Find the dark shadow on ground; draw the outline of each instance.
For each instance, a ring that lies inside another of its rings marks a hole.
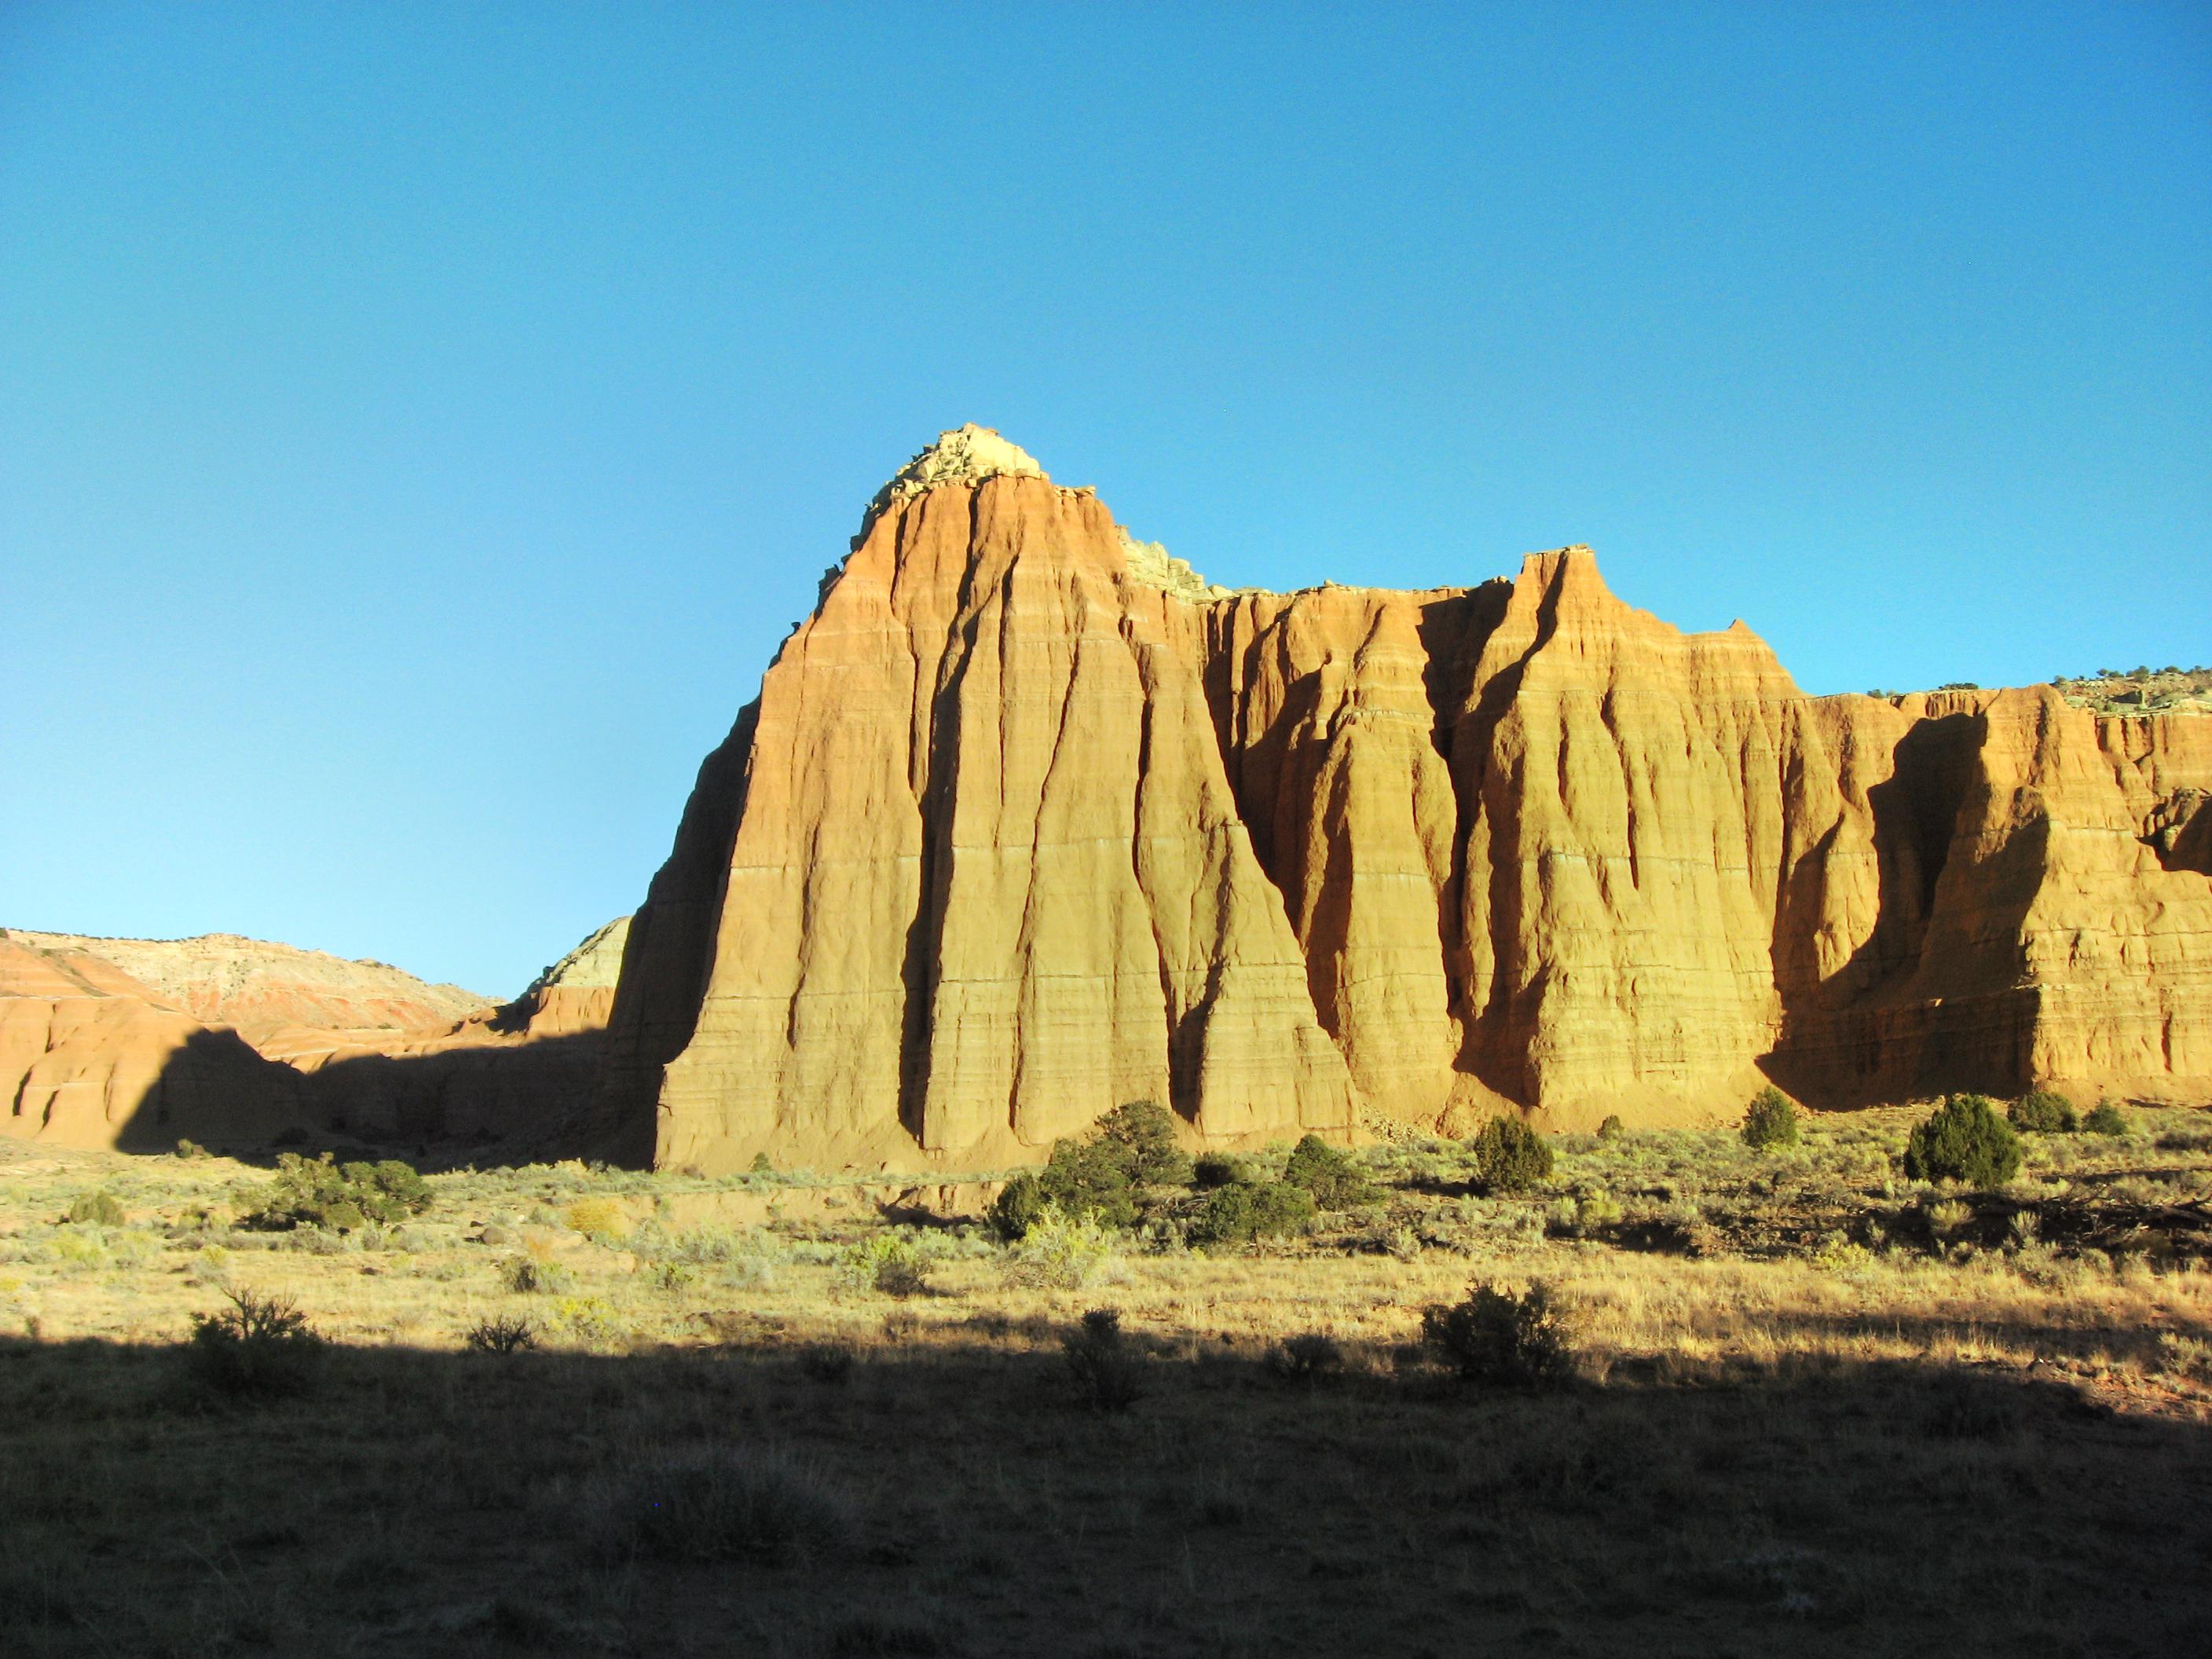
[[[255,1402],[201,1382],[184,1346],[0,1342],[0,1618],[11,1654],[275,1652],[1059,1655],[1956,1653],[2160,1655],[2212,1650],[2212,1437],[2203,1425],[2107,1413],[2072,1387],[1997,1368],[1828,1365],[1784,1377],[1634,1376],[1547,1395],[1480,1389],[1370,1352],[1312,1386],[1284,1382],[1253,1346],[1202,1333],[1131,1338],[1139,1399],[1120,1413],[1087,1409],[1052,1328],[985,1321],[871,1341],[842,1361],[755,1322],[747,1340],[626,1356],[337,1349],[305,1395]]]

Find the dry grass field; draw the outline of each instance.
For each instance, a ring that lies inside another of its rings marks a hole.
[[[1556,1138],[1553,1175],[1530,1193],[1486,1196],[1461,1146],[1379,1144],[1359,1156],[1379,1195],[1291,1236],[1205,1253],[1166,1223],[1000,1243],[974,1219],[981,1188],[899,1194],[787,1171],[720,1182],[562,1166],[433,1174],[428,1207],[393,1225],[254,1230],[274,1172],[207,1156],[125,1159],[0,1143],[0,1645],[9,1654],[1452,1655],[1508,1649],[1567,1655],[2212,1652],[2212,1115],[2131,1109],[2124,1135],[2027,1135],[2026,1169],[1984,1193],[1907,1182],[1897,1157],[1922,1108],[1824,1116],[1796,1148],[1757,1153],[1725,1131]],[[1422,1336],[1422,1309],[1460,1300],[1474,1281],[1542,1285],[1565,1318],[1566,1374],[1525,1386],[1465,1381]],[[191,1327],[238,1296],[291,1303],[321,1342],[275,1340],[267,1366],[243,1372]],[[1103,1308],[1121,1330],[1070,1338]]]

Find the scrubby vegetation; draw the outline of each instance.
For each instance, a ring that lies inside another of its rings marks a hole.
[[[285,1230],[309,1226],[343,1234],[374,1224],[394,1224],[428,1208],[432,1198],[427,1183],[412,1166],[397,1160],[338,1164],[327,1152],[316,1160],[286,1152],[278,1158],[278,1175],[262,1196],[260,1203],[242,1217],[240,1225],[266,1230]]]
[[[2108,1100],[2101,1101],[2082,1118],[2081,1127],[2083,1133],[2100,1136],[2116,1137],[2126,1134],[2128,1128],[2125,1118],[2117,1106]]]
[[[1465,1382],[1554,1388],[1572,1378],[1570,1323],[1548,1286],[1540,1281],[1518,1292],[1504,1285],[1477,1282],[1462,1301],[1452,1304],[1432,1304],[1422,1311],[1422,1338]]]
[[[1346,1210],[1376,1202],[1380,1192],[1350,1157],[1312,1133],[1307,1134],[1294,1146],[1284,1166],[1283,1182],[1308,1193],[1319,1210]]]
[[[2049,1090],[2034,1090],[2014,1102],[2007,1112],[2008,1119],[2016,1129],[2039,1133],[2071,1133],[2079,1127],[2077,1115],[2070,1103],[2063,1096]]]
[[[2141,714],[2197,707],[2212,702],[2212,667],[2200,665],[2186,669],[2170,665],[2160,669],[2141,665],[2131,670],[2100,669],[2094,676],[2057,678],[2051,683],[2068,701],[2102,714]]]
[[[2195,1651],[2209,1569],[2190,1531],[2212,1458],[2212,1116],[2128,1102],[2121,1135],[2065,1134],[2008,1124],[2021,1161],[2005,1180],[1908,1175],[1912,1140],[1956,1102],[1854,1114],[1803,1113],[1786,1157],[1747,1146],[1735,1127],[1519,1136],[1549,1158],[1508,1190],[1483,1144],[1397,1131],[1362,1146],[1257,1145],[1201,1158],[1187,1184],[1131,1180],[1126,1224],[1042,1203],[1011,1243],[985,1222],[1006,1171],[907,1184],[787,1170],[713,1178],[564,1165],[432,1174],[398,1219],[256,1226],[280,1178],[222,1159],[61,1155],[1,1144],[0,1402],[0,1619],[11,1654],[376,1650],[451,1654],[729,1646],[797,1654],[1012,1651],[1047,1623],[1079,1652],[1097,1645],[1100,1583],[1167,1585],[1140,1609],[1146,1651],[1417,1650],[1447,1623],[1477,1644],[1610,1651],[1632,1608],[1639,1644],[1700,1651],[1723,1626],[1741,1650],[1840,1654],[1947,1644],[2001,1650]],[[1804,1554],[1747,1559],[1747,1512]],[[756,1504],[730,1459],[795,1477]],[[1992,1605],[1980,1588],[2004,1576],[2057,1588]],[[1206,1218],[1300,1206],[1282,1231]],[[653,1502],[699,1522],[657,1532]],[[2003,1528],[1960,1523],[2004,1504]]]
[[[1317,1206],[1309,1189],[1286,1182],[1245,1181],[1210,1189],[1196,1214],[1189,1220],[1184,1236],[1188,1244],[1199,1248],[1246,1244],[1257,1238],[1279,1237],[1299,1230],[1314,1217]]]
[[[1133,1355],[1121,1327],[1119,1312],[1111,1309],[1091,1309],[1062,1340],[1067,1370],[1079,1401],[1095,1410],[1112,1412],[1125,1411],[1144,1396],[1140,1360]]]
[[[1747,1146],[1762,1151],[1797,1145],[1799,1137],[1796,1112],[1788,1098],[1771,1085],[1760,1090],[1749,1103],[1739,1134]]]
[[[242,1399],[264,1399],[305,1393],[316,1379],[325,1345],[291,1299],[239,1290],[224,1292],[229,1307],[191,1316],[191,1351],[201,1382],[219,1395]]]
[[[1489,1191],[1508,1194],[1527,1192],[1551,1176],[1554,1164],[1553,1150],[1542,1136],[1517,1117],[1497,1116],[1486,1121],[1470,1144],[1478,1181]]]
[[[1905,1152],[1904,1171],[1910,1180],[1959,1182],[1982,1188],[1995,1188],[2009,1181],[2020,1168],[2021,1154],[2017,1136],[1987,1097],[1969,1092],[1951,1095],[1943,1105],[1912,1131]]]

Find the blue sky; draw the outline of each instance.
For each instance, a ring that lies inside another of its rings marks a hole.
[[[1407,7],[259,6],[13,4],[0,13],[0,922],[156,937],[225,929],[384,960],[501,994],[643,892],[690,783],[883,479],[945,425],[992,424],[1218,581],[1433,586],[1510,572],[1524,550],[1586,540],[1623,597],[1688,629],[1749,621],[1811,691],[2039,680],[2060,671],[2212,661],[2212,15],[2198,4]]]

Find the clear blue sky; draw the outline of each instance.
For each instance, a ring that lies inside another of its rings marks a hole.
[[[119,934],[235,931],[365,956],[503,994],[644,890],[690,783],[883,479],[944,425],[992,424],[1220,581],[1460,584],[1510,571],[1523,550],[1587,540],[1621,595],[1690,629],[1748,620],[1811,690],[2032,682],[2061,671],[2212,660],[2212,15],[2202,4],[1284,7],[39,4],[0,10],[0,922]]]

